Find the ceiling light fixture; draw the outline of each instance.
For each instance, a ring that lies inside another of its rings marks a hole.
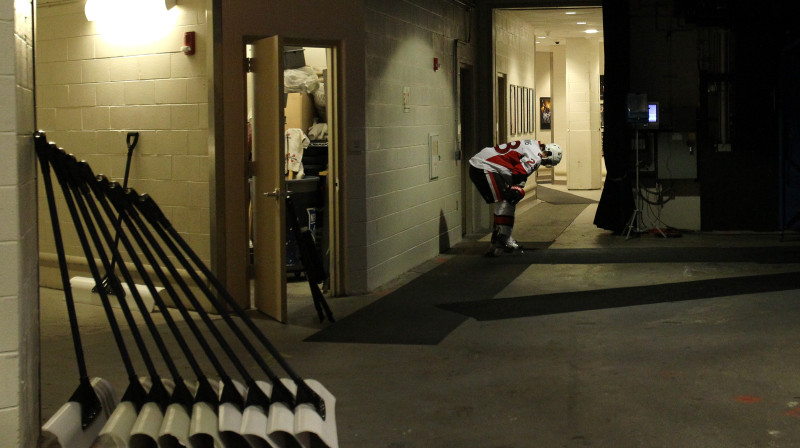
[[[577,13],[573,11],[570,11],[565,13],[567,15],[573,15],[577,14]]]
[[[596,29],[587,29],[586,31],[585,29],[585,33],[590,34],[594,34],[600,32]]]

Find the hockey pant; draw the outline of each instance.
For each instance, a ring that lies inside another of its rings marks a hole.
[[[495,204],[493,233],[492,237],[493,243],[497,240],[497,236],[502,236],[502,242],[508,239],[511,235],[514,223],[516,205],[503,198],[504,194],[510,187],[506,179],[499,174],[476,168],[470,165],[469,172],[471,180],[487,204]]]

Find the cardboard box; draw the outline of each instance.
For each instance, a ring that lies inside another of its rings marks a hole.
[[[310,127],[314,124],[315,110],[311,96],[304,93],[288,93],[287,98],[285,111],[286,123],[285,129],[298,128],[307,133]]]

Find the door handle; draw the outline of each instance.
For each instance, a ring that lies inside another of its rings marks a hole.
[[[278,187],[271,192],[262,193],[264,194],[264,196],[277,198],[275,199],[286,197],[286,193],[281,192],[281,191]]]

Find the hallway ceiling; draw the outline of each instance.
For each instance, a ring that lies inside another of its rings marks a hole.
[[[538,51],[549,51],[559,41],[562,46],[568,38],[583,38],[591,36],[599,36],[601,43],[603,39],[603,31],[602,8],[597,7],[593,8],[571,8],[515,10],[518,17],[529,23],[535,30]],[[587,34],[586,29],[596,29],[598,34]],[[579,22],[586,22],[580,25]]]

